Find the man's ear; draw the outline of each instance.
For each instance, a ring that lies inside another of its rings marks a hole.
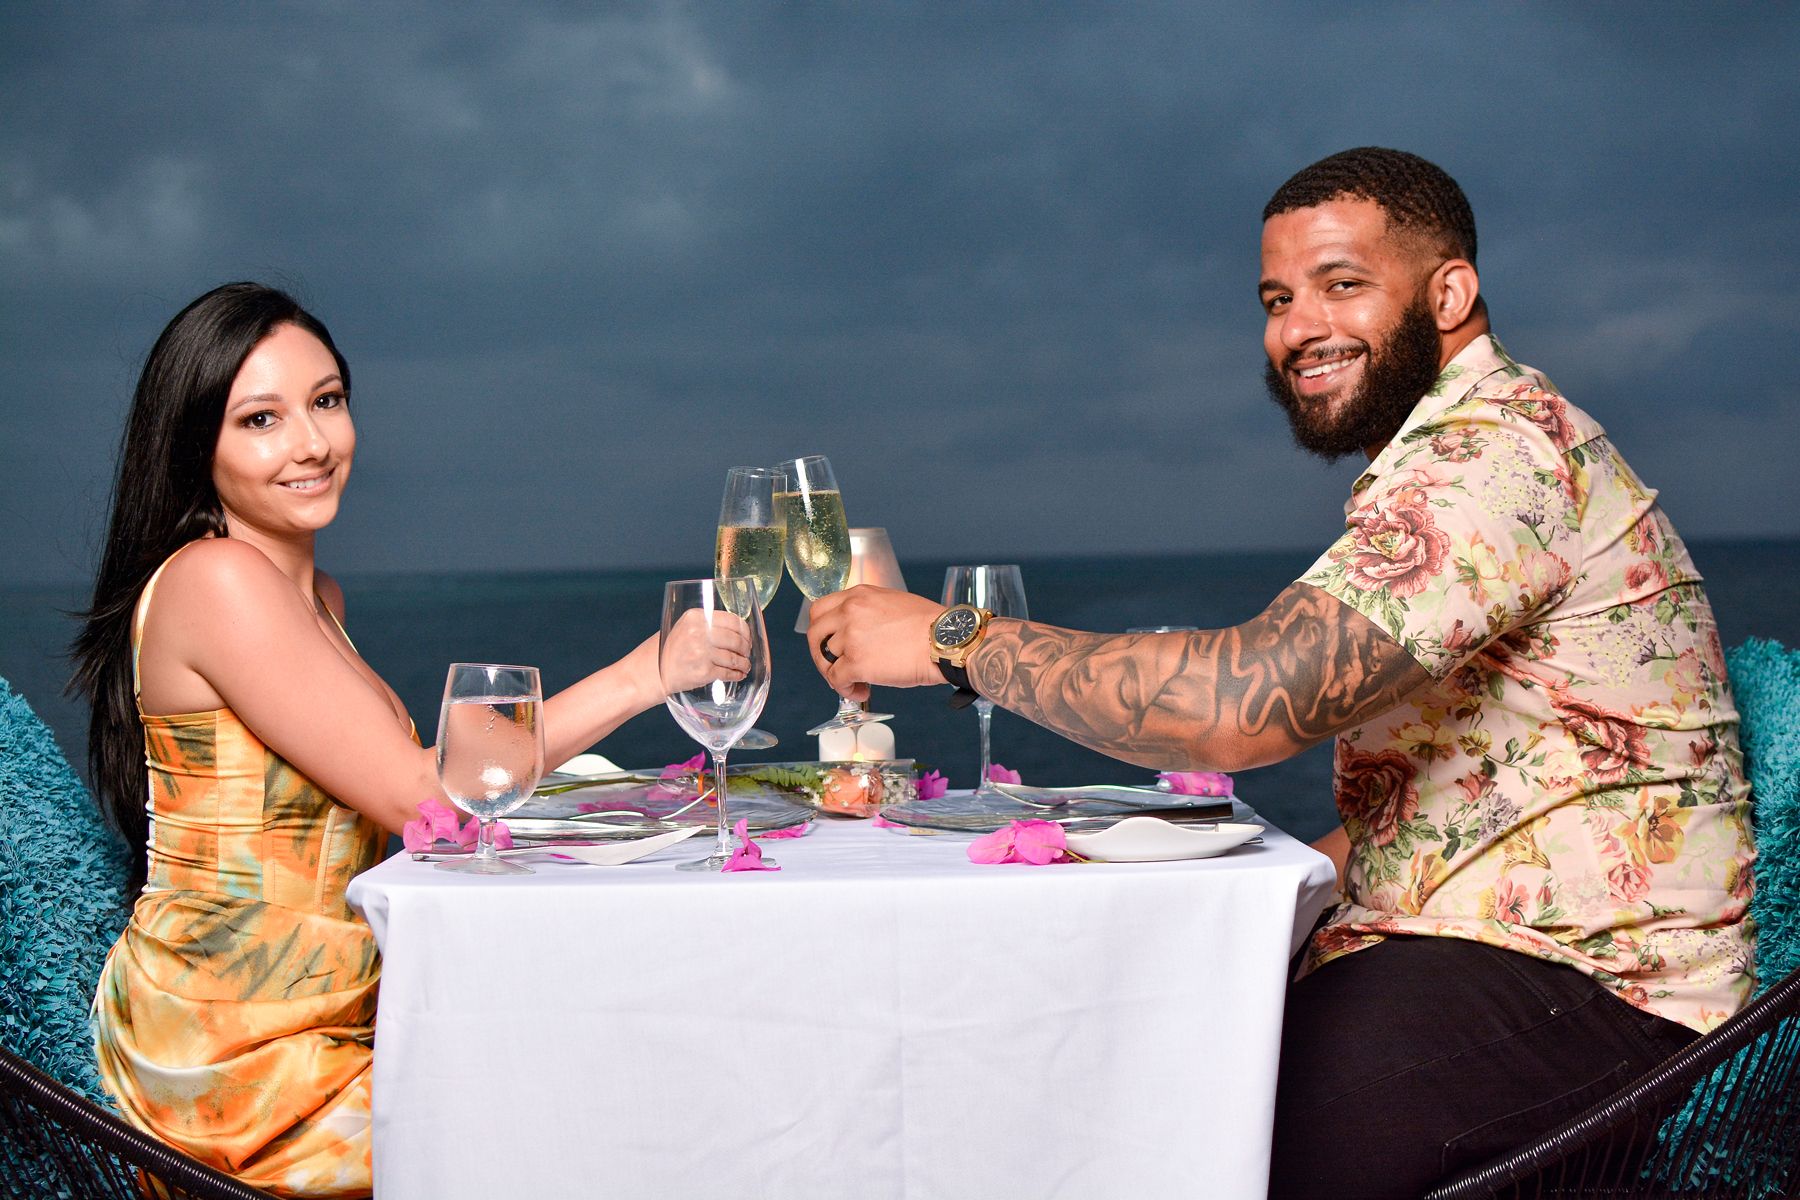
[[[1427,284],[1427,291],[1433,319],[1439,332],[1450,332],[1462,326],[1474,313],[1479,294],[1479,279],[1474,265],[1466,260],[1454,258],[1445,261],[1436,268]]]

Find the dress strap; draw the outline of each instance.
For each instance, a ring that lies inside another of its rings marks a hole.
[[[315,590],[315,598],[319,607],[331,620],[345,640],[358,655],[361,655],[347,631],[323,597]]]
[[[191,541],[184,544],[166,558],[151,575],[141,591],[134,613],[131,630],[133,698],[139,697],[141,689],[139,666],[143,630],[152,593],[162,573],[178,554],[195,543]]]

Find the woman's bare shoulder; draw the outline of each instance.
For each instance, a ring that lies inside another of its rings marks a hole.
[[[268,557],[249,543],[227,538],[208,538],[191,543],[170,560],[157,586],[158,607],[165,607],[165,601],[181,607],[196,605],[203,608],[272,601],[299,600],[293,585]]]

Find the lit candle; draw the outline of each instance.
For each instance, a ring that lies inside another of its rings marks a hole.
[[[845,762],[854,760],[857,742],[857,728],[847,727],[823,730],[818,737],[818,759],[823,762]]]
[[[852,728],[828,729],[819,735],[819,760],[824,762],[887,761],[894,759],[895,739],[892,729],[886,723],[870,723]]]
[[[857,761],[891,761],[895,756],[895,734],[888,723],[870,723],[857,727],[856,734],[855,757]]]

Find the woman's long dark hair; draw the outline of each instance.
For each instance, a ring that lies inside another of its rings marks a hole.
[[[281,325],[296,325],[317,337],[333,355],[347,395],[350,373],[324,325],[284,292],[259,284],[244,282],[224,285],[191,302],[164,329],[146,359],[124,432],[113,489],[108,533],[90,607],[83,615],[84,625],[72,648],[77,667],[69,688],[86,696],[91,706],[88,754],[90,779],[110,822],[135,849],[147,839],[148,778],[143,735],[133,684],[131,627],[138,598],[156,568],[183,545],[204,535],[227,535],[223,511],[212,480],[213,461],[228,396],[239,369],[254,347]],[[133,888],[143,882],[147,858],[135,853]]]

